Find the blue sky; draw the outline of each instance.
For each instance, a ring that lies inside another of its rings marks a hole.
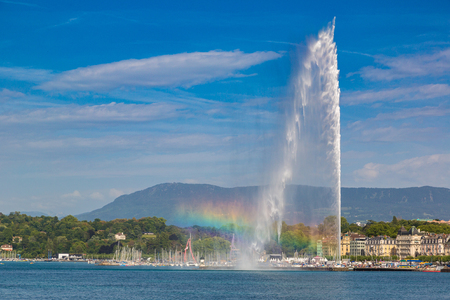
[[[375,3],[360,1],[310,3],[301,1],[188,1],[143,1],[130,4],[123,1],[94,2],[86,1],[0,1],[0,211],[40,211],[62,215],[80,213],[103,206],[118,196],[164,182],[210,183],[228,187],[261,184],[264,166],[277,135],[283,115],[281,108],[291,73],[291,59],[298,44],[303,44],[336,16],[335,40],[337,44],[341,94],[342,186],[401,187],[428,185],[450,187],[450,3],[446,1],[379,1]]]

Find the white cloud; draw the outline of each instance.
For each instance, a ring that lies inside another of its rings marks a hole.
[[[351,73],[347,75],[359,74],[364,78],[373,81],[386,81],[409,77],[432,76],[438,76],[450,73],[450,49],[445,49],[432,54],[412,55],[404,55],[396,57],[375,56],[375,61],[388,68],[376,68],[372,66],[365,67],[355,73]]]
[[[65,22],[51,26],[51,27],[55,28],[53,27],[58,27],[70,24],[73,22],[78,20],[78,18],[71,18],[69,19]]]
[[[88,196],[92,199],[97,200],[103,200],[104,198],[103,194],[102,194],[99,192],[95,192],[89,195],[91,196]]]
[[[378,187],[385,186],[383,187],[417,186],[430,185],[435,186],[450,187],[450,158],[450,154],[436,154],[434,155],[418,157],[407,159],[391,165],[374,163],[368,163],[361,169],[354,171],[355,181],[362,183],[376,183]]]
[[[14,80],[34,82],[38,83],[41,82],[51,80],[52,76],[53,76],[52,71],[48,70],[40,69],[36,69],[16,67],[12,68],[6,67],[0,67],[0,78],[4,78]]]
[[[0,115],[0,123],[32,123],[55,122],[109,122],[113,121],[118,122],[141,122],[165,119],[179,116],[178,110],[182,106],[164,103],[142,104],[134,104],[114,103],[109,104],[95,105],[72,105],[25,111],[18,113],[6,115]]]
[[[101,161],[110,165],[117,161],[108,161],[107,156],[119,152],[122,158],[129,157],[136,160],[135,155],[141,152],[148,153],[158,153],[153,164],[184,162],[176,160],[173,155],[181,153],[191,153],[200,150],[205,151],[214,151],[218,149],[227,150],[233,150],[235,145],[239,144],[243,148],[249,148],[260,139],[267,139],[271,137],[253,135],[233,136],[217,134],[163,133],[136,133],[123,135],[116,134],[88,137],[81,137],[59,136],[51,137],[32,134],[26,138],[14,135],[8,136],[0,136],[0,142],[2,149],[3,165],[14,165],[7,157],[11,158],[18,155],[23,159],[28,159],[33,156],[40,155],[52,161],[70,161],[73,154],[87,159],[100,155],[105,159]],[[167,153],[169,157],[165,159],[162,153]],[[203,155],[204,160],[208,158]],[[62,127],[58,125],[59,130]]]
[[[370,103],[380,101],[393,101],[397,102],[430,99],[446,96],[450,95],[450,86],[446,84],[430,84],[426,85],[411,87],[402,87],[391,89],[386,89],[378,91],[371,90],[367,91],[347,92],[343,92],[341,98],[341,104],[346,105],[355,105],[363,103]]]
[[[12,99],[25,97],[25,94],[24,94],[20,92],[14,91],[4,88],[0,91],[0,102],[5,101],[11,100]]]
[[[11,4],[20,5],[34,7],[39,7],[38,5],[30,3],[21,2],[15,1],[11,1],[1,0],[0,2],[8,4]]]
[[[24,141],[24,143],[20,143],[20,141],[15,141],[13,144],[16,150],[19,148],[29,148],[35,150],[46,150],[60,153],[63,148],[66,154],[70,151],[80,151],[80,148],[92,152],[96,148],[103,150],[101,151],[110,150],[116,151],[122,149],[142,148],[150,141],[136,141],[136,136],[133,138],[126,138],[118,136],[105,136],[107,137],[95,138],[83,138],[79,137],[69,138],[49,139],[45,139],[33,141]]]
[[[113,188],[111,189],[110,189],[109,193],[110,197],[113,197],[114,199],[124,194],[124,192],[120,190]]]
[[[181,148],[196,148],[223,147],[229,145],[233,137],[220,135],[204,134],[197,134],[178,134],[168,135],[161,138],[155,141],[157,147],[164,148],[174,149]],[[244,142],[243,137],[240,141]],[[249,139],[252,137],[246,137]]]
[[[420,128],[402,127],[398,128],[390,126],[388,127],[382,127],[371,129],[358,130],[357,132],[358,136],[354,139],[366,142],[399,142],[422,141],[426,141],[440,136],[440,132],[438,128],[432,127]]]
[[[382,113],[377,115],[373,120],[397,120],[410,118],[423,117],[438,117],[445,116],[450,114],[450,108],[446,107],[439,106],[437,107],[424,107],[404,109],[391,113]]]
[[[82,196],[80,192],[76,190],[72,193],[65,194],[60,197],[64,198],[82,198]]]
[[[283,55],[272,51],[247,53],[237,50],[228,52],[216,50],[215,51],[187,53],[160,56],[144,59],[130,59],[111,63],[79,68],[63,72],[55,76],[52,80],[43,83],[36,88],[48,91],[63,91],[67,90],[78,91],[104,91],[127,86],[162,87],[188,87],[225,78],[243,76],[237,72],[267,61],[279,58]]]

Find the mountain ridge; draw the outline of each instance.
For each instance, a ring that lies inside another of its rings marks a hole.
[[[97,218],[104,220],[110,220],[118,218],[139,218],[147,216],[155,216],[165,218],[168,224],[183,226],[202,225],[214,225],[218,226],[228,220],[245,222],[245,215],[256,215],[257,201],[264,187],[250,186],[226,188],[208,184],[163,183],[126,195],[120,196],[110,203],[93,211],[77,215],[76,217],[83,220],[93,220]],[[394,215],[405,219],[428,218],[450,219],[450,189],[446,188],[424,186],[422,187],[396,188],[354,188],[342,187],[341,192],[341,212],[350,222],[370,220],[387,221]],[[307,224],[316,221],[312,219],[312,214],[324,217],[331,212],[330,188],[299,185],[288,185],[286,189],[285,217],[286,221],[291,223],[300,222]],[[208,222],[208,213],[212,216]]]

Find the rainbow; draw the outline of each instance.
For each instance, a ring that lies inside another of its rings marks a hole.
[[[177,223],[180,223],[192,225],[193,224],[201,226],[221,227],[221,226],[232,223],[241,226],[249,226],[254,224],[256,213],[256,207],[250,205],[246,205],[237,201],[228,202],[214,201],[192,201],[189,203],[181,203],[176,209],[176,215]]]

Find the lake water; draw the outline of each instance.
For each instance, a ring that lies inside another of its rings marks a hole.
[[[192,270],[172,270],[167,268],[141,267],[102,267],[81,263],[47,263],[5,262],[0,267],[0,299],[7,299],[360,299],[450,299],[449,287],[450,283],[450,273],[392,272],[323,272],[301,271],[226,271]]]

